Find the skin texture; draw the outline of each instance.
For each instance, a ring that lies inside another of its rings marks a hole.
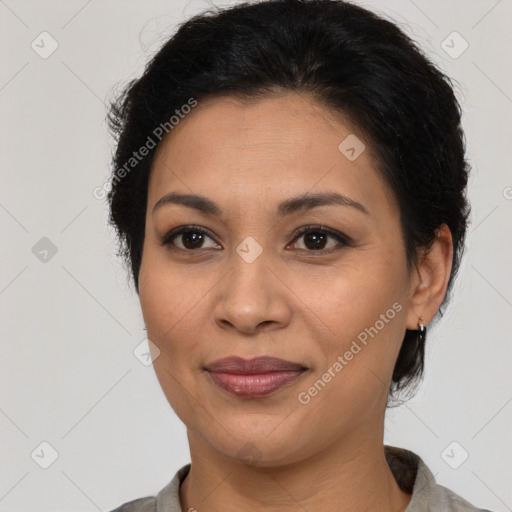
[[[153,364],[165,396],[187,429],[193,468],[179,490],[182,508],[213,511],[294,510],[323,511],[374,510],[398,512],[405,509],[411,497],[399,489],[385,460],[383,449],[384,413],[392,372],[406,328],[417,329],[420,316],[427,326],[442,303],[451,269],[452,245],[449,229],[443,225],[430,251],[410,273],[407,268],[397,203],[389,187],[380,177],[364,137],[305,94],[285,93],[247,103],[230,96],[202,101],[162,142],[154,161],[149,184],[145,239],[139,281],[141,306],[149,337],[160,351]],[[264,398],[233,397],[215,385],[203,366],[231,354],[246,358],[267,355],[301,363],[309,369],[297,381]],[[298,393],[306,391],[347,351],[360,332],[374,325],[396,302],[402,307],[306,405],[298,400]],[[368,215],[348,206],[328,205],[282,217],[276,214],[277,205],[290,197],[319,192],[338,192],[366,206]],[[215,201],[224,213],[218,218],[181,205],[168,204],[152,212],[157,201],[168,192],[199,194]],[[329,236],[317,251],[309,235],[293,236],[298,229],[316,223],[349,236],[352,242],[345,246]],[[168,247],[158,240],[175,227],[195,224],[211,232],[195,249],[186,249],[194,239],[179,234]],[[337,147],[351,133],[366,143],[366,149],[354,162],[346,158]],[[263,250],[250,264],[235,250],[250,235]]]

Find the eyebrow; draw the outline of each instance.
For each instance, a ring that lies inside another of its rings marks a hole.
[[[302,195],[290,198],[279,204],[277,208],[277,214],[280,216],[287,216],[300,211],[306,211],[318,207],[328,205],[349,206],[369,216],[369,212],[364,206],[358,202],[338,193],[332,192],[322,192],[324,193],[308,194]],[[203,196],[192,194],[183,194],[171,192],[159,199],[153,208],[153,214],[160,208],[168,204],[175,204],[185,206],[191,208],[208,215],[221,216],[223,212],[219,206],[211,200]]]

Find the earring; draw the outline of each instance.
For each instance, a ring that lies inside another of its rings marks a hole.
[[[423,319],[421,316],[419,319],[419,329],[418,340],[421,344],[422,343],[425,341],[426,333],[426,327],[423,323]]]

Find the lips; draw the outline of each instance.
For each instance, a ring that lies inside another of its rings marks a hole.
[[[236,356],[232,356],[227,358],[221,359],[214,362],[207,366],[207,370],[213,372],[218,372],[236,374],[256,374],[283,371],[296,371],[306,369],[303,365],[277,358],[264,356],[251,359],[244,359]]]
[[[248,360],[235,356],[218,360],[210,364],[205,368],[208,372],[214,383],[222,389],[236,396],[255,397],[268,395],[298,379],[307,369],[301,364],[272,357],[259,357]]]

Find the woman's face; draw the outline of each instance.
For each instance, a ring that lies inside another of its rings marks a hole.
[[[378,173],[361,136],[357,140],[350,127],[331,117],[326,109],[303,95],[291,93],[247,104],[229,96],[201,102],[164,139],[155,158],[149,185],[144,247],[139,280],[140,300],[149,338],[161,352],[153,351],[155,371],[166,397],[197,445],[225,456],[269,466],[299,461],[348,440],[354,443],[380,435],[391,375],[406,328],[417,329],[417,317],[410,307],[411,279],[407,269],[397,203]],[[250,360],[264,355],[296,363],[306,370],[256,377],[208,372],[213,362],[231,355]],[[170,201],[154,205],[168,193],[202,196],[220,212],[208,211]],[[318,194],[338,194],[361,206],[328,201],[320,205],[312,199]],[[187,232],[168,238],[165,246],[160,240],[174,228],[194,225]],[[300,228],[317,225],[308,232],[298,235]],[[269,388],[269,382],[279,382],[281,387]]]

